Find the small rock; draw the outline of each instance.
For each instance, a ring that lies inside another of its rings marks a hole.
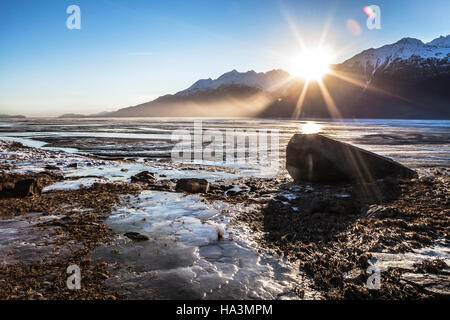
[[[385,218],[397,216],[400,212],[397,208],[381,206],[382,205],[370,205],[372,206],[367,206],[362,209],[362,215],[368,217],[375,217]]]
[[[176,191],[183,191],[193,193],[206,193],[208,192],[210,187],[209,182],[205,179],[192,178],[189,178],[185,179],[179,179],[175,187]]]
[[[33,300],[38,300],[43,299],[43,295],[42,294],[37,292],[38,293],[34,293],[32,297]]]
[[[1,185],[0,186],[0,191],[5,192],[12,192],[14,188],[14,183],[8,182],[6,183],[5,183]]]
[[[149,237],[145,235],[135,232],[128,232],[124,234],[124,235],[132,240],[137,241],[145,241],[149,240]]]
[[[56,166],[52,165],[46,165],[45,168],[47,170],[52,170],[50,171],[56,170],[54,171],[59,170],[60,170],[60,168]]]
[[[68,168],[77,168],[78,166],[78,164],[76,163],[72,163],[68,165]]]
[[[418,180],[422,183],[426,185],[433,185],[435,182],[435,178],[432,176],[424,176],[426,177],[422,177]]]
[[[2,194],[5,196],[10,197],[18,197],[22,198],[28,196],[30,196],[36,194],[40,194],[42,189],[37,179],[29,178],[31,179],[26,179],[17,181],[14,186],[14,187],[11,191],[10,186],[9,184],[8,188],[10,189],[2,190]]]
[[[131,177],[131,182],[136,183],[145,183],[149,184],[154,182],[156,179],[153,173],[151,173],[147,171],[143,171]]]

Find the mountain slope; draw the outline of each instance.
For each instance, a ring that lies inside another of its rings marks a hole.
[[[438,38],[426,44],[417,39],[411,38],[404,38],[393,44],[388,45],[375,49],[368,49],[347,60],[341,64],[340,69],[349,72],[362,74],[369,82],[374,76],[381,75],[388,75],[396,78],[405,79],[411,78],[420,79],[427,78],[450,73],[450,66],[449,62],[450,56],[450,35]]]
[[[261,113],[265,107],[273,101],[273,96],[269,93],[256,88],[243,85],[229,84],[231,85],[222,85],[215,89],[210,89],[198,90],[189,95],[181,94],[162,96],[153,101],[139,105],[121,109],[116,112],[109,113],[108,117],[213,117],[254,117]]]
[[[215,117],[251,117],[256,116],[261,113],[263,109],[272,102],[274,98],[273,94],[281,93],[291,78],[289,74],[282,70],[274,70],[264,73],[257,73],[253,70],[243,73],[234,70],[226,73],[214,80],[208,79],[199,80],[187,89],[179,92],[174,95],[166,95],[158,98],[150,102],[122,109],[108,114],[109,117],[165,117],[169,116],[188,117],[192,116]]]

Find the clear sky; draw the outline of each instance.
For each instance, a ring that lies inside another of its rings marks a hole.
[[[59,115],[65,113],[93,113],[112,110],[149,101],[159,96],[183,90],[200,78],[215,78],[230,70],[247,71],[252,69],[259,72],[285,67],[287,58],[296,54],[298,45],[289,23],[294,23],[308,46],[316,46],[324,29],[329,26],[325,45],[336,52],[335,62],[340,62],[365,49],[391,43],[407,36],[427,41],[450,33],[450,0],[395,0],[380,1],[334,0],[330,1],[210,0],[153,1],[149,0],[0,0],[0,113],[21,114],[32,116]],[[362,11],[365,5],[378,5],[381,9],[381,30],[369,30],[366,26],[367,15]],[[81,8],[81,30],[69,30],[66,26],[66,8],[74,3]],[[355,20],[361,28],[361,33],[350,32],[346,25],[349,19]]]

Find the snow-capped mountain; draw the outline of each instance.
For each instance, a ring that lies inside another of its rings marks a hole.
[[[321,79],[338,110],[341,117],[347,118],[450,119],[450,40],[449,36],[442,36],[427,43],[411,38],[404,38],[394,43],[374,49],[367,49],[342,63],[332,66],[335,71]],[[298,113],[297,106],[299,98],[305,87],[305,81],[291,77],[286,71],[278,70],[258,73],[254,71],[240,72],[233,70],[222,75],[216,79],[200,79],[188,88],[175,94],[164,95],[152,101],[121,109],[102,116],[121,117],[163,117],[177,116],[194,117],[198,116],[219,117],[249,117],[288,118]],[[300,117],[324,118],[335,117],[323,96],[322,89],[313,81],[308,87],[300,112]],[[345,77],[337,76],[341,71]],[[355,81],[348,81],[349,77]]]
[[[368,82],[376,75],[393,75],[399,78],[421,78],[450,73],[450,35],[446,35],[435,39],[425,44],[420,40],[413,38],[403,38],[395,43],[383,46],[375,49],[371,48],[360,53],[342,63],[337,68],[355,73],[359,73],[364,75]]]
[[[183,95],[185,96],[195,94],[202,91],[209,90],[214,90],[222,86],[235,85],[239,85],[251,87],[270,92],[274,92],[280,89],[281,86],[286,84],[292,77],[286,71],[280,70],[273,70],[266,72],[262,72],[258,73],[252,70],[247,72],[242,73],[235,70],[233,70],[222,75],[216,79],[201,79],[185,90],[179,92],[175,95]]]

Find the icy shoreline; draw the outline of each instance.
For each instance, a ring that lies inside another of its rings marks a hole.
[[[320,294],[310,288],[311,283],[298,272],[298,266],[276,255],[270,254],[252,240],[252,232],[243,226],[231,222],[232,217],[242,211],[253,210],[252,206],[248,207],[217,201],[206,202],[200,197],[171,192],[144,190],[134,196],[124,193],[104,223],[112,230],[112,238],[108,241],[102,241],[89,255],[95,264],[107,263],[108,277],[104,283],[107,290],[129,299],[172,299],[190,297],[196,299],[296,299],[301,298],[294,292],[300,290],[307,292],[302,298],[319,298]],[[43,195],[50,196],[58,192],[69,193],[91,188],[97,184],[128,183],[130,176],[144,169],[156,172],[166,180],[172,177],[205,177],[212,181],[217,177],[229,179],[232,174],[225,172],[213,172],[209,169],[184,170],[169,164],[152,167],[146,164],[97,160],[69,153],[31,148],[19,148],[12,150],[9,142],[0,141],[0,152],[3,156],[2,173],[23,174],[42,174],[50,169],[64,178],[43,188]],[[7,267],[12,263],[24,262],[25,247],[19,244],[24,240],[36,250],[29,249],[33,262],[61,255],[64,249],[36,242],[39,234],[51,232],[46,237],[54,235],[53,227],[33,229],[33,225],[21,226],[22,216],[7,219],[0,219],[0,232],[5,236],[0,248],[3,252],[18,251],[18,260],[3,260],[2,265]],[[137,232],[148,235],[150,241],[136,242],[123,235],[128,232]],[[48,246],[53,255],[39,253],[42,246]],[[35,213],[47,218],[50,212]],[[58,221],[67,215],[52,217]]]
[[[19,199],[1,199],[0,214],[0,252],[4,253],[0,268],[0,272],[6,280],[18,272],[36,282],[30,292],[27,283],[15,282],[16,291],[0,282],[0,297],[11,299],[97,298],[106,299],[169,299],[190,297],[194,299],[287,299],[423,297],[448,295],[447,290],[436,288],[436,283],[448,282],[449,244],[446,236],[436,237],[448,224],[448,216],[440,205],[448,191],[448,171],[423,169],[421,178],[401,187],[406,192],[388,206],[399,204],[397,212],[379,203],[371,212],[381,212],[368,217],[351,212],[360,200],[353,186],[326,186],[294,185],[285,177],[262,179],[243,177],[236,171],[205,166],[187,166],[159,162],[107,161],[59,151],[30,148],[0,140],[0,175],[50,176],[54,181],[45,186],[42,194]],[[181,177],[205,177],[212,183],[211,192],[201,195],[189,195],[173,192],[174,180]],[[82,292],[69,292],[64,286],[68,261],[81,264],[88,274]],[[367,291],[365,269],[369,263],[380,268],[384,285],[381,291]],[[157,183],[150,185],[130,183],[130,177],[144,170],[155,173]],[[442,261],[448,266],[423,275],[416,270],[418,264],[431,265],[435,261]],[[436,205],[421,212],[423,196],[427,195]],[[137,241],[125,235],[133,231],[148,241]],[[392,185],[382,182],[379,187],[392,196]],[[42,271],[30,274],[27,268],[36,268]],[[340,282],[340,289],[333,286]]]

